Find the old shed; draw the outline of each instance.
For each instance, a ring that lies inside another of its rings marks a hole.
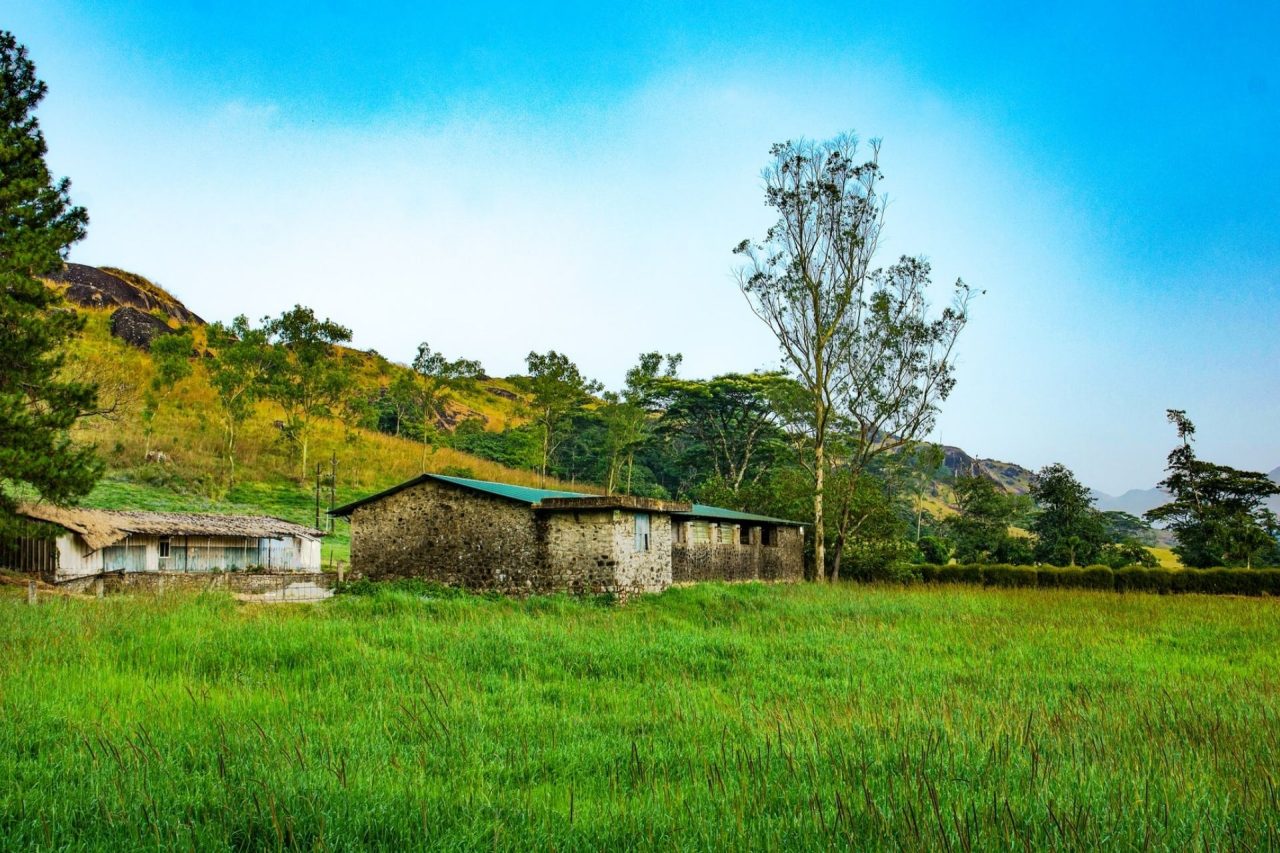
[[[320,567],[321,531],[273,517],[64,508],[43,504],[25,504],[19,507],[20,516],[53,527],[57,535],[52,539],[33,537],[0,543],[0,566],[33,572],[58,582],[111,572],[201,572],[249,569],[317,571]]]
[[[607,496],[534,488],[427,473],[331,512],[350,521],[352,570],[370,577],[420,577],[451,585],[519,594],[559,591],[626,594],[659,591],[676,582],[704,580],[799,580],[803,574],[803,527],[792,521],[702,505],[625,496]]]

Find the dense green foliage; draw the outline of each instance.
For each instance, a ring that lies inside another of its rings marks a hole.
[[[1152,565],[1126,565],[1119,567],[1097,564],[1084,567],[1069,567],[971,563],[967,564],[928,564],[906,567],[897,575],[897,579],[978,584],[1001,587],[1036,587],[1094,589],[1133,591],[1280,596],[1280,569],[1252,569],[1220,567],[1205,569],[1169,569]]]
[[[1052,464],[1040,470],[1032,481],[1031,496],[1039,510],[1031,524],[1031,531],[1037,537],[1034,552],[1036,561],[1071,566],[1096,562],[1106,541],[1107,531],[1105,523],[1099,512],[1093,507],[1093,499],[1088,488],[1079,482],[1071,471],[1062,464]]]
[[[329,319],[319,319],[311,308],[297,305],[275,318],[264,318],[262,328],[269,346],[270,367],[265,376],[264,394],[281,406],[285,413],[284,434],[297,449],[302,479],[309,475],[308,458],[313,420],[331,416],[340,404],[349,399],[350,376],[344,359],[335,346],[351,340],[351,330]]]
[[[430,590],[375,590],[313,606],[239,606],[224,597],[59,601],[30,608],[11,595],[0,598],[0,779],[0,850],[67,846],[97,849],[827,849],[1261,849],[1280,845],[1276,789],[1263,769],[1280,763],[1280,699],[1273,675],[1280,666],[1280,626],[1271,600],[1158,597],[1071,591],[818,586],[704,585],[612,607],[567,599],[491,600]]]
[[[70,501],[88,492],[102,471],[93,449],[72,442],[69,429],[96,404],[96,387],[91,383],[64,376],[65,344],[82,330],[84,320],[76,313],[60,308],[60,298],[37,278],[60,271],[68,247],[83,237],[88,220],[85,209],[71,205],[68,179],[54,180],[44,160],[48,148],[33,112],[47,92],[26,52],[10,32],[0,30],[0,533],[14,529],[14,501],[4,482],[27,485],[51,501]]]
[[[1264,473],[1239,470],[1199,459],[1192,448],[1195,427],[1183,410],[1168,410],[1168,418],[1176,427],[1181,443],[1168,455],[1167,476],[1160,484],[1173,498],[1170,502],[1146,513],[1147,520],[1166,524],[1177,536],[1178,544],[1175,550],[1185,565],[1199,567],[1217,565],[1280,565],[1280,523],[1265,503],[1267,498],[1280,493],[1280,487]]]

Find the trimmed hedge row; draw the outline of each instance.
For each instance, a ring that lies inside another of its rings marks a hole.
[[[1190,593],[1256,595],[1280,595],[1280,569],[1173,569],[1132,566],[1114,570],[1107,566],[1069,567],[965,564],[961,565],[916,565],[920,579],[929,583],[966,583],[997,587],[1075,588],[1165,593]]]

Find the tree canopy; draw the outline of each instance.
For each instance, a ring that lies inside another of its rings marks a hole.
[[[1041,469],[1034,477],[1030,493],[1039,508],[1031,523],[1031,530],[1037,537],[1035,556],[1037,561],[1057,565],[1074,566],[1095,563],[1107,538],[1106,526],[1101,515],[1093,506],[1093,499],[1088,488],[1079,482],[1071,470],[1056,462]]]
[[[875,267],[886,203],[880,190],[879,141],[872,141],[865,156],[852,133],[821,143],[804,140],[773,145],[764,175],[766,203],[779,217],[760,242],[742,241],[735,250],[744,260],[737,280],[752,309],[777,338],[784,367],[800,385],[792,431],[808,438],[803,457],[813,479],[813,515],[816,531],[835,524],[836,555],[830,566],[832,578],[838,578],[841,546],[851,530],[865,521],[859,481],[875,457],[915,443],[931,431],[939,407],[954,386],[954,347],[968,319],[969,287],[957,280],[952,304],[931,318],[927,297],[931,270],[925,260],[904,256],[888,267]],[[841,468],[846,476],[834,514],[825,510],[827,469]],[[824,537],[817,537],[814,560],[822,576],[828,570]],[[839,454],[830,452],[834,432],[841,433]]]
[[[0,473],[0,530],[13,526],[15,502],[4,481],[25,484],[45,499],[57,503],[70,502],[88,493],[103,470],[94,448],[75,443],[69,433],[74,423],[96,407],[97,389],[93,384],[64,377],[65,346],[83,327],[83,317],[60,307],[60,297],[39,279],[61,271],[69,247],[84,236],[88,221],[86,210],[70,203],[68,179],[54,180],[44,160],[48,149],[34,112],[47,91],[25,49],[8,31],[0,31]]]
[[[1265,503],[1268,498],[1280,493],[1280,487],[1264,473],[1239,470],[1198,459],[1193,446],[1195,427],[1184,410],[1169,409],[1167,419],[1175,425],[1180,443],[1168,454],[1165,479],[1158,485],[1173,496],[1171,501],[1146,513],[1148,521],[1166,524],[1175,534],[1179,543],[1173,549],[1184,564],[1190,567],[1280,565],[1280,523]]]

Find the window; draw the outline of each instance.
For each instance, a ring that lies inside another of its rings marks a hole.
[[[159,557],[162,559],[167,559],[170,555],[170,540],[167,536],[159,540]]]
[[[695,544],[705,544],[710,543],[710,526],[708,522],[702,521],[693,521],[690,527],[690,541]]]
[[[650,514],[639,513],[634,516],[634,550],[638,552],[648,551],[650,546]]]
[[[772,547],[778,545],[777,527],[772,525],[768,525],[761,528],[762,534],[761,540],[763,545]]]
[[[751,533],[752,528],[744,525],[739,528],[740,533],[739,538],[740,545],[748,545],[752,544]]]
[[[733,544],[735,540],[734,533],[734,526],[727,524],[717,524],[718,532],[717,540],[718,544],[727,545]]]
[[[673,542],[676,544],[686,544],[688,540],[688,522],[676,521],[673,518],[672,527]]]

